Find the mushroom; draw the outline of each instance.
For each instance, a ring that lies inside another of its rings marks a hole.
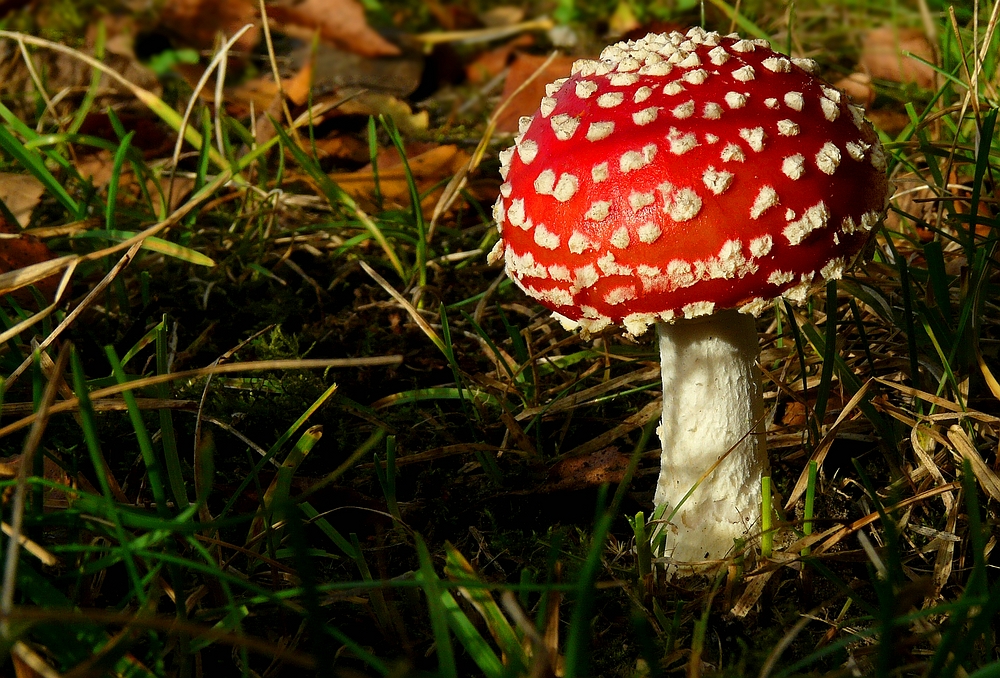
[[[760,530],[761,478],[767,471],[758,344],[754,319],[779,296],[801,302],[815,283],[840,278],[862,251],[887,206],[886,162],[878,137],[862,112],[839,91],[812,74],[816,63],[775,53],[766,40],[747,40],[694,28],[685,33],[656,34],[606,47],[599,60],[577,60],[569,77],[550,83],[535,115],[523,118],[513,147],[500,152],[502,184],[493,212],[501,236],[489,260],[504,260],[507,273],[525,293],[553,311],[566,328],[594,334],[614,324],[637,336],[654,324],[659,334],[663,396],[661,471],[653,503],[672,519],[665,529],[665,554],[677,564],[724,558],[738,539]]]

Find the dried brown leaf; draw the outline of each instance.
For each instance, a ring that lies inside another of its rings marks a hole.
[[[43,476],[46,480],[65,486],[65,490],[46,487],[44,491],[44,501],[43,505],[45,509],[65,509],[69,504],[68,496],[72,495],[72,489],[78,488],[88,492],[96,493],[97,491],[83,475],[71,476],[58,464],[47,456],[44,457]],[[16,478],[22,461],[22,454],[0,459],[0,479],[8,480]],[[4,495],[4,502],[8,497]]]
[[[532,35],[525,33],[493,49],[483,52],[465,66],[466,76],[470,82],[477,85],[487,82],[501,73],[511,60],[513,55],[517,49],[531,47],[535,41]]]
[[[875,91],[872,85],[870,75],[863,73],[852,73],[852,74],[835,82],[836,87],[847,93],[854,102],[866,108],[870,107],[874,101],[875,97]]]
[[[34,177],[29,175],[2,172],[0,176],[0,198],[17,220],[21,227],[27,227],[29,223],[32,212],[39,202],[44,190],[43,184]]]
[[[421,202],[425,207],[434,205],[439,191],[427,193],[429,189],[451,176],[468,160],[468,154],[454,145],[444,145],[431,148],[408,159],[410,174],[416,183],[418,192],[424,195]],[[409,180],[398,156],[394,152],[380,160],[378,169],[380,189],[384,200],[391,203],[408,204],[410,200]],[[374,175],[370,166],[356,172],[335,174],[330,176],[354,197],[370,198],[374,192]]]
[[[862,46],[861,65],[873,78],[901,83],[914,83],[925,89],[933,89],[935,85],[935,73],[932,68],[910,55],[914,55],[930,63],[934,63],[935,57],[933,48],[921,30],[886,27],[871,30],[864,37]]]
[[[539,491],[545,492],[563,490],[575,490],[598,486],[605,483],[620,483],[630,463],[630,456],[611,446],[587,455],[567,458],[555,464],[550,470],[549,477]]]
[[[401,50],[368,26],[362,6],[354,0],[281,0],[267,6],[267,10],[271,18],[282,23],[317,29],[322,37],[338,46],[358,54],[371,57],[398,55]]]
[[[546,63],[546,57],[518,53],[510,67],[501,99],[501,103],[506,102],[506,107],[496,121],[496,130],[504,132],[517,132],[519,117],[532,115],[538,107],[538,103],[545,95],[545,85],[555,80],[569,75],[575,58],[565,56],[558,56],[530,83],[518,92],[518,88]]]
[[[19,233],[19,229],[8,224],[4,218],[0,217],[0,274],[7,273],[33,265],[52,260],[55,256],[45,244],[36,238]],[[49,299],[54,296],[59,277],[54,275],[33,282],[42,295]],[[33,303],[33,296],[26,288],[11,292],[18,303],[27,304]]]
[[[232,36],[246,24],[259,24],[257,13],[257,2],[253,0],[168,0],[163,6],[159,19],[161,27],[187,45],[203,50],[208,50],[213,47],[219,33]],[[255,27],[243,35],[235,46],[237,50],[249,54],[259,40],[259,28]]]

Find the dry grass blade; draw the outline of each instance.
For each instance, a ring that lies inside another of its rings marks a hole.
[[[32,460],[42,442],[42,436],[49,419],[51,406],[57,394],[69,357],[69,350],[63,350],[59,356],[53,376],[46,384],[37,413],[34,417],[31,430],[25,440],[20,464],[18,469],[17,482],[10,510],[11,529],[6,547],[2,587],[0,591],[0,633],[6,638],[10,638],[10,623],[8,617],[13,608],[20,548],[23,521],[25,514],[28,493],[27,480],[32,464]]]
[[[313,657],[254,636],[194,622],[180,620],[172,616],[137,615],[131,611],[120,611],[90,608],[82,610],[45,609],[33,607],[16,607],[7,616],[9,621],[24,623],[47,623],[78,624],[83,621],[101,625],[119,625],[161,631],[172,635],[185,634],[192,638],[205,638],[237,648],[241,648],[306,669],[315,669],[315,661]]]
[[[842,540],[866,526],[876,522],[881,518],[878,512],[873,512],[847,525],[842,526],[832,532],[828,538],[817,546],[815,555],[826,553]],[[893,513],[922,502],[937,495],[961,489],[961,482],[952,482],[945,485],[933,488],[901,501],[885,509],[886,513]]]
[[[133,83],[103,62],[79,51],[62,44],[22,33],[4,30],[0,30],[0,38],[5,38],[55,51],[69,56],[108,76],[127,90],[161,119],[178,131],[182,129],[180,115],[153,93]],[[195,129],[188,127],[184,130],[184,138],[196,148],[200,149],[205,141]],[[209,148],[210,157],[219,167],[228,168],[228,162],[213,148]]]
[[[562,397],[555,401],[545,405],[524,409],[515,417],[517,421],[524,421],[535,417],[541,414],[551,414],[571,410],[585,405],[592,400],[614,393],[619,392],[627,386],[650,382],[659,378],[659,366],[646,366],[641,369],[603,381],[599,384]]]
[[[936,552],[932,578],[933,590],[928,596],[928,602],[932,596],[935,601],[951,578],[954,566],[954,556],[956,545],[956,540],[950,539],[941,539],[940,544]],[[954,500],[946,513],[945,532],[951,535],[955,534],[959,513],[960,503]],[[941,496],[953,496],[949,493]]]
[[[44,351],[60,336],[62,332],[69,328],[76,318],[85,310],[131,261],[141,247],[141,243],[136,243],[132,247],[88,294],[63,320],[37,347],[37,351]],[[29,356],[11,373],[7,380],[8,385],[13,384],[22,373],[30,366],[32,358]],[[77,261],[70,262],[70,268],[75,267]]]
[[[509,98],[502,103],[494,110],[475,150],[467,162],[449,181],[435,205],[428,227],[427,240],[431,241],[440,217],[446,212],[460,195],[462,190],[467,184],[468,175],[476,170],[484,157],[496,128],[497,123],[509,103],[515,100],[517,95],[539,77],[558,55],[558,52],[552,52],[536,71],[521,84]],[[548,22],[550,28],[552,22]]]
[[[17,534],[20,546],[46,566],[56,566],[60,561],[52,554],[40,545],[23,534]],[[14,538],[15,532],[13,527],[4,521],[2,524],[2,531],[10,538]]]
[[[842,424],[846,421],[848,416],[858,405],[867,394],[871,381],[863,385],[844,407],[837,418],[813,453],[812,457],[820,468],[836,437]],[[806,491],[809,474],[808,463],[803,469],[785,504],[785,510],[790,510]]]
[[[136,398],[136,402],[140,409],[149,410],[169,409],[176,410],[195,411],[198,405],[198,401],[188,400],[179,400],[152,398]],[[23,416],[31,414],[35,408],[34,403],[22,402],[5,402],[0,410],[3,415]],[[95,412],[125,411],[127,406],[123,399],[102,399],[92,401],[91,406]],[[67,410],[73,412],[80,410],[78,401],[75,406]]]
[[[447,349],[444,342],[425,319],[421,315],[414,306],[410,303],[381,276],[364,261],[359,261],[360,265],[364,271],[404,308],[411,318],[432,342],[443,354],[447,354]]]
[[[179,133],[175,145],[170,167],[167,195],[173,195],[174,170],[178,164],[185,135],[189,127],[189,121],[202,91],[215,71],[220,68],[227,58],[231,49],[247,31],[252,28],[253,24],[246,24],[221,46],[207,67],[191,93],[186,107],[180,121]],[[228,169],[229,163],[225,162],[219,166]],[[220,73],[219,81],[223,80],[224,74]],[[208,140],[202,139],[202,143],[209,144]],[[219,158],[224,157],[219,154]]]
[[[39,350],[44,350],[64,331],[71,325],[74,321],[118,275],[131,261],[147,238],[175,224],[226,182],[230,176],[229,171],[224,171],[200,190],[167,218],[151,226],[134,236],[114,245],[85,255],[64,257],[47,263],[60,262],[53,272],[63,267],[74,267],[79,262],[99,259],[124,249],[128,250],[105,277],[63,320],[40,344]],[[8,385],[16,380],[30,364],[30,357],[11,373],[7,380]],[[12,271],[9,275],[17,274],[19,271]],[[2,276],[0,276],[0,285],[2,285]]]
[[[0,344],[4,343],[17,336],[22,332],[33,326],[47,317],[54,311],[59,308],[59,304],[76,268],[77,260],[73,259],[64,271],[54,297],[53,303],[21,322],[0,333]],[[14,290],[31,283],[17,282]],[[16,274],[25,271],[26,269],[10,272]],[[5,293],[0,289],[0,295]]]
[[[756,605],[776,569],[772,569],[765,572],[747,577],[746,587],[740,597],[733,606],[730,613],[737,618],[744,619]]]
[[[974,474],[979,482],[982,489],[995,501],[1000,501],[1000,478],[985,462],[966,432],[959,425],[952,425],[946,433],[953,449],[963,458],[969,460]]]
[[[952,412],[966,412],[959,404],[928,392],[910,387],[900,383],[876,377],[875,380],[882,385],[897,391],[909,397],[920,399]]]
[[[29,671],[42,678],[61,678],[61,674],[50,666],[41,655],[34,651],[31,647],[20,641],[17,641],[11,651],[12,660],[14,660],[15,675],[20,678],[25,675],[30,676]],[[17,666],[18,661],[22,662],[23,666]]]
[[[79,257],[75,255],[67,255],[62,257],[41,262],[8,272],[0,274],[0,295],[31,285],[79,262]]]
[[[425,451],[396,458],[396,465],[400,467],[444,459],[454,456],[479,453],[486,453],[495,454],[505,450],[494,445],[479,443],[462,443],[453,445],[430,449]],[[357,466],[363,469],[372,468],[373,464],[368,463]],[[383,460],[382,465],[386,464]]]
[[[598,450],[608,445],[615,440],[659,418],[662,413],[662,400],[657,398],[644,406],[640,411],[628,417],[621,423],[609,430],[558,456],[556,460],[589,454]]]
[[[911,430],[911,447],[919,463],[918,471],[921,469],[929,475],[939,485],[944,485],[946,481],[943,474],[938,466],[934,461],[932,454],[924,447],[923,440],[926,436],[926,429],[915,425]],[[943,494],[942,499],[946,511],[951,511],[955,498],[950,494]],[[911,472],[911,480],[916,481],[918,472]]]
[[[404,357],[397,355],[362,358],[330,359],[312,359],[257,361],[217,365],[201,368],[152,376],[95,390],[89,395],[94,401],[124,392],[175,381],[186,380],[216,374],[272,370],[276,371],[298,369],[343,368],[381,366],[399,366],[402,362]],[[40,414],[33,414],[0,428],[0,438],[32,425],[39,418]],[[48,411],[48,415],[75,410],[79,407],[79,399],[73,398],[52,405]]]
[[[413,36],[415,39],[428,45],[432,45],[453,42],[475,43],[480,42],[488,42],[513,35],[528,31],[546,31],[552,29],[555,24],[551,19],[544,17],[507,26],[489,27],[477,29],[454,31],[437,31],[424,33]]]

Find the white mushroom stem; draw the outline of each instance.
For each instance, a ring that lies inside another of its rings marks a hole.
[[[761,510],[761,479],[768,467],[762,421],[763,405],[760,372],[756,364],[760,351],[753,317],[729,309],[704,318],[658,324],[663,390],[663,405],[660,435],[662,445],[661,470],[654,499],[655,506],[665,506],[664,520],[681,504],[670,520],[661,529],[666,539],[663,554],[676,563],[721,559],[733,552],[734,540],[759,531]],[[705,478],[701,478],[722,457],[721,461]],[[697,488],[683,499],[695,484]]]

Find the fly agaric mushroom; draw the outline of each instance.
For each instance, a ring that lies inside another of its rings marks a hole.
[[[815,283],[840,277],[862,250],[887,207],[888,191],[883,150],[863,111],[826,82],[812,75],[815,63],[774,53],[766,40],[747,40],[694,28],[685,33],[656,34],[606,47],[599,60],[577,60],[569,77],[551,83],[535,115],[522,118],[514,146],[500,153],[503,184],[493,212],[501,237],[489,260],[505,260],[507,273],[524,292],[552,310],[565,327],[593,334],[617,323],[636,336],[655,323],[659,334],[663,396],[661,472],[653,502],[673,518],[666,529],[666,554],[676,563],[724,558],[737,539],[759,529],[761,478],[768,466],[762,429],[763,407],[755,319],[777,296],[801,302]],[[698,485],[699,479],[721,458],[721,463]]]

